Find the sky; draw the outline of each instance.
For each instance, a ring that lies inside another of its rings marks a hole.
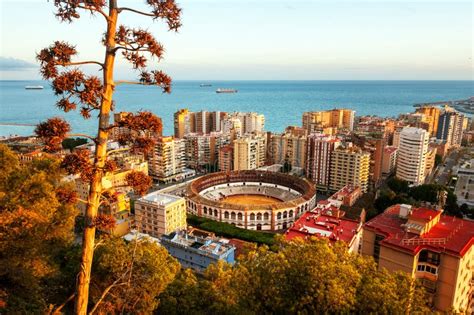
[[[183,10],[182,21],[183,25],[179,33],[169,32],[162,22],[128,12],[119,15],[119,24],[145,28],[152,32],[166,49],[164,60],[153,64],[153,68],[163,69],[176,80],[474,80],[473,53],[474,49],[473,2],[469,0],[312,0],[177,0]],[[64,40],[76,46],[79,53],[77,60],[103,59],[104,48],[99,41],[106,27],[101,16],[92,17],[84,12],[80,19],[70,24],[60,22],[54,16],[54,0],[0,0],[1,26],[0,59],[0,79],[39,79],[35,53],[57,40]],[[117,60],[116,79],[132,79],[137,75],[125,61]],[[142,0],[117,0],[120,5],[146,10]],[[92,73],[96,68],[84,69]]]

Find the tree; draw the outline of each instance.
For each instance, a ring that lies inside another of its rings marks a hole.
[[[120,238],[108,239],[102,246],[98,247],[94,260],[94,272],[98,275],[92,280],[91,299],[95,304],[90,312],[109,313],[151,313],[158,305],[157,297],[173,280],[180,268],[179,262],[172,258],[164,248],[151,241],[146,240],[135,240],[129,243]]]
[[[390,273],[385,270],[379,270],[373,259],[347,252],[347,245],[341,242],[330,245],[327,240],[314,238],[309,240],[288,242],[280,240],[278,251],[270,251],[267,247],[263,246],[250,251],[232,268],[228,265],[221,263],[209,267],[201,278],[197,278],[189,274],[183,274],[175,279],[174,283],[169,286],[160,297],[161,303],[157,313],[176,314],[308,314],[331,313],[383,313],[387,314],[416,313],[427,313],[425,294],[423,290],[410,275],[402,273]]]
[[[393,177],[386,181],[389,188],[393,191],[398,194],[401,193],[408,193],[409,189],[409,185],[408,182],[401,179],[395,178],[397,177]]]
[[[54,286],[50,287],[44,283],[51,283],[61,276],[61,264],[59,258],[71,246],[74,238],[73,229],[74,224],[76,195],[70,184],[61,181],[62,173],[59,167],[59,161],[47,158],[37,159],[25,165],[20,165],[16,156],[6,146],[0,145],[0,213],[0,281],[5,307],[5,313],[29,313],[45,310],[50,302],[62,298],[68,293],[67,283],[71,283],[70,279],[66,282],[66,286]]]
[[[71,150],[78,146],[82,145],[87,143],[87,139],[81,138],[67,138],[62,141],[62,146],[64,149],[68,149]]]
[[[162,59],[163,47],[148,31],[138,28],[131,28],[117,24],[119,13],[130,12],[158,19],[165,20],[170,30],[177,31],[181,24],[180,18],[181,10],[173,0],[146,0],[151,12],[144,12],[131,8],[118,6],[117,0],[92,0],[88,1],[68,0],[55,0],[56,16],[63,22],[71,22],[80,17],[80,10],[93,14],[97,14],[104,18],[107,26],[102,41],[105,47],[105,57],[103,62],[93,60],[85,61],[72,61],[77,54],[74,46],[62,41],[57,41],[37,54],[37,58],[41,66],[40,71],[44,79],[51,80],[53,90],[60,98],[56,104],[58,108],[68,112],[80,106],[80,114],[86,119],[92,117],[92,112],[97,112],[98,120],[98,129],[96,137],[81,135],[91,139],[95,144],[94,163],[77,153],[72,153],[67,162],[79,162],[87,172],[74,165],[66,165],[71,172],[79,173],[90,182],[90,189],[85,216],[85,224],[82,241],[82,251],[80,271],[78,277],[74,311],[78,314],[87,314],[89,287],[94,248],[96,221],[102,193],[101,181],[107,161],[107,141],[110,129],[109,118],[114,107],[113,94],[115,85],[114,78],[114,67],[116,54],[120,52],[124,58],[132,64],[133,68],[140,71],[138,84],[153,85],[159,86],[168,94],[171,90],[171,78],[161,71],[146,71],[147,60],[144,54],[149,54],[153,58]],[[145,152],[153,147],[153,140],[148,137],[162,127],[151,113],[140,113],[122,123],[132,130],[130,138],[123,140],[130,143],[134,150]],[[58,149],[65,138],[70,135],[70,125],[60,118],[51,118],[37,126],[35,132],[44,142],[48,151]],[[96,76],[87,75],[76,67],[87,64],[97,65],[102,72],[102,79]]]

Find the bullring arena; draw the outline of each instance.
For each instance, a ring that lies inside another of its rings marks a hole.
[[[316,203],[316,190],[313,184],[305,179],[281,173],[262,171],[250,170],[246,171],[223,172],[206,175],[195,180],[188,185],[186,195],[188,212],[207,218],[235,225],[241,228],[256,230],[280,230],[289,228],[301,214],[313,208]]]

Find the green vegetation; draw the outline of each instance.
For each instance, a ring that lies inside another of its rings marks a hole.
[[[273,245],[275,242],[275,234],[259,231],[254,231],[250,230],[242,229],[230,224],[219,222],[189,214],[188,213],[187,218],[188,224],[201,229],[212,232],[219,236],[230,238],[235,238],[240,239],[245,241],[254,242],[258,244],[265,244],[269,246]]]
[[[387,182],[388,189],[381,190],[377,199],[375,200],[374,205],[378,213],[380,213],[390,206],[396,204],[408,204],[417,206],[423,202],[428,202],[434,204],[438,203],[440,197],[444,194],[446,194],[446,202],[444,208],[445,213],[455,216],[462,217],[463,214],[469,214],[467,213],[463,213],[457,203],[457,198],[452,189],[436,184],[424,184],[410,188],[407,182],[394,177],[389,179]]]
[[[263,246],[248,252],[233,268],[225,264],[211,265],[201,278],[186,270],[181,272],[170,286],[160,296],[160,305],[155,314],[349,314],[353,313],[364,314],[382,314],[429,313],[429,309],[425,306],[426,300],[424,290],[409,275],[402,273],[389,273],[385,270],[379,271],[373,259],[348,253],[345,244],[339,242],[332,247],[326,239],[313,239],[307,242],[288,243],[281,240],[277,242],[279,250],[274,252]]]
[[[87,139],[83,138],[67,138],[62,141],[62,146],[64,149],[68,149],[71,150],[78,146],[85,144],[88,142]]]

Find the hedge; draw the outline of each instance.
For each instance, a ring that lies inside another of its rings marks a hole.
[[[253,242],[260,244],[265,244],[269,246],[273,245],[275,242],[275,234],[270,233],[266,232],[249,230],[239,228],[231,224],[220,222],[215,221],[194,215],[190,214],[187,214],[187,220],[188,224],[194,227],[204,230],[212,232],[219,236],[230,238],[234,238],[239,239],[246,241]]]

